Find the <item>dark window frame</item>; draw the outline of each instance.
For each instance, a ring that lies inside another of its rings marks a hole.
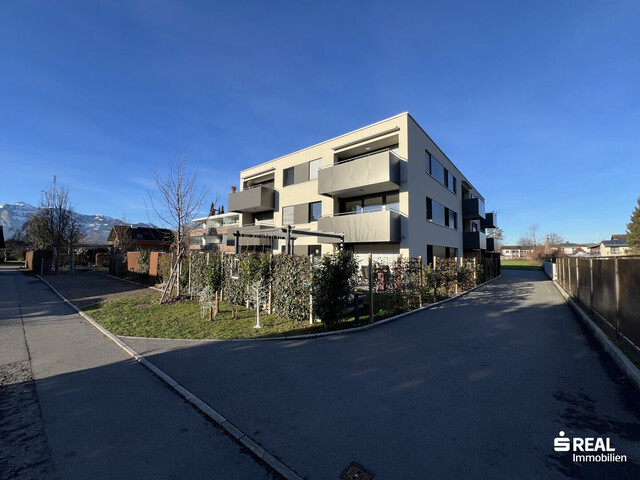
[[[308,222],[314,222],[318,220],[322,215],[322,202],[320,201],[315,201],[317,202],[312,202],[308,203]],[[320,211],[316,218],[313,214],[313,206],[315,205],[319,205],[320,209]]]
[[[294,172],[294,166],[283,169],[283,187],[285,187],[290,186],[295,184]],[[290,183],[287,183],[288,179]]]

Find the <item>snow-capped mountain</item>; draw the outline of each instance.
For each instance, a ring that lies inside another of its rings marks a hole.
[[[37,211],[38,208],[25,202],[17,202],[13,204],[0,204],[0,223],[4,228],[4,235],[5,239],[11,239],[17,231],[18,232],[29,216]],[[92,215],[82,214],[78,214],[85,228],[86,232],[85,243],[105,243],[113,225],[124,224],[121,220],[99,214]],[[133,226],[146,227],[156,227],[152,224],[140,223]]]

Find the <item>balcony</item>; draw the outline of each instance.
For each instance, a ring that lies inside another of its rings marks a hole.
[[[231,193],[228,198],[229,211],[244,213],[253,213],[269,211],[273,211],[275,204],[275,189],[261,185],[260,185],[234,193]]]
[[[496,251],[495,250],[496,245],[495,240],[494,238],[486,238],[486,250],[492,252]],[[492,228],[494,227],[489,227]]]
[[[484,233],[477,231],[463,231],[463,250],[487,250],[487,241],[486,236]]]
[[[365,195],[384,192],[399,189],[400,181],[400,159],[390,151],[383,151],[347,160],[320,169],[318,173],[318,193],[322,195],[344,197]]]
[[[463,217],[474,219],[485,219],[485,208],[484,201],[479,198],[466,198],[462,200],[462,205]]]
[[[235,232],[238,232],[246,234],[250,234],[261,235],[261,231],[265,230],[265,237],[258,236],[252,237],[240,237],[239,242],[240,247],[266,247],[271,248],[273,245],[273,238],[267,235],[267,231],[273,230],[274,227],[272,221],[268,222],[256,222],[255,224],[240,226],[229,226],[227,233],[229,239],[231,238],[235,238]]]
[[[497,228],[498,223],[497,220],[497,213],[495,212],[487,212],[484,219],[481,222],[481,227],[484,228]]]
[[[318,221],[318,230],[328,232],[343,233],[345,236],[345,242],[349,243],[400,242],[400,230],[401,214],[395,211],[385,210],[361,213],[339,214],[332,216],[321,217]]]

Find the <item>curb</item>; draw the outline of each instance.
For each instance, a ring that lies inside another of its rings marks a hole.
[[[301,340],[313,338],[351,334],[381,326],[407,316],[423,311],[438,307],[447,302],[452,301],[491,283],[503,275],[498,276],[472,288],[448,298],[429,304],[423,306],[413,310],[395,315],[376,322],[361,326],[334,331],[311,334],[273,337],[234,339],[173,339],[149,337],[144,337],[122,336],[122,338],[142,339],[151,340],[173,340],[197,342],[242,342],[265,341],[286,341]]]
[[[246,434],[236,427],[223,416],[209,405],[177,382],[171,377],[121,340],[83,312],[74,304],[67,299],[42,277],[38,274],[37,277],[84,319],[138,362],[149,370],[176,392],[224,430],[232,437],[248,449],[257,457],[287,480],[304,480],[298,474],[262,447]]]
[[[622,371],[637,390],[640,391],[640,371],[597,325],[593,321],[584,311],[562,288],[554,279],[553,283],[556,288],[567,304],[574,310],[577,315],[593,334],[596,339],[601,345],[605,351]]]

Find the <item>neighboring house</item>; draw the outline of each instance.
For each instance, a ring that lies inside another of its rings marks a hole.
[[[201,218],[193,219],[193,222],[200,224],[199,228],[192,230],[190,234],[190,250],[218,251],[232,253],[235,251],[235,239],[232,233],[238,228],[240,217],[239,213],[225,213]]]
[[[110,231],[107,242],[117,247],[121,247],[127,250],[140,250],[142,249],[156,251],[169,251],[174,239],[173,232],[167,229],[142,227],[133,227],[129,225],[114,225]]]
[[[594,254],[584,250],[576,250],[575,252],[567,255],[568,257],[577,258],[592,258],[598,256]]]
[[[512,259],[527,258],[534,250],[530,247],[518,245],[506,245],[502,247],[500,252],[502,258],[507,259]]]
[[[580,244],[567,242],[557,246],[557,248],[567,255],[570,255],[581,251],[586,252],[590,252],[591,244]]]
[[[631,250],[627,243],[627,234],[616,234],[611,236],[611,240],[603,240],[598,244],[591,246],[590,252],[598,256],[619,256],[631,254]]]
[[[231,193],[228,200],[229,211],[241,213],[239,233],[255,234],[263,230],[276,232],[290,224],[303,233],[295,236],[293,252],[299,254],[333,252],[341,240],[313,236],[314,231],[344,235],[344,247],[362,258],[371,253],[378,257],[423,257],[426,264],[434,257],[480,256],[494,249],[493,239],[486,239],[485,228],[497,227],[496,213],[485,213],[485,199],[407,112],[247,169],[240,172],[240,189]],[[240,238],[238,249],[256,248],[256,241],[262,241],[260,248],[271,251],[286,251],[286,241],[275,233],[272,238]]]

